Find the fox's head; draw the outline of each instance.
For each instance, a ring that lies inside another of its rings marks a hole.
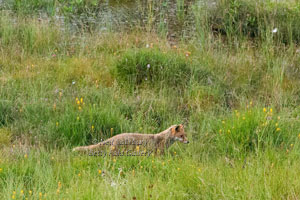
[[[179,141],[186,144],[190,142],[188,140],[186,134],[184,131],[184,128],[182,124],[178,125],[175,125],[171,127],[171,138],[172,136],[175,141]]]

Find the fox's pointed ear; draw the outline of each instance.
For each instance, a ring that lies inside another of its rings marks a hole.
[[[176,128],[178,127],[172,127],[171,130],[171,134],[174,135],[175,135],[176,131]]]

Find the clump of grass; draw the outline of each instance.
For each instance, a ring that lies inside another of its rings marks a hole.
[[[196,64],[189,58],[190,52],[184,54],[176,53],[171,51],[167,52],[163,52],[158,49],[136,49],[127,51],[117,62],[114,74],[117,80],[121,85],[125,85],[131,87],[146,86],[162,88],[161,87],[181,88],[191,83],[195,82],[204,85],[209,85],[210,82],[216,78],[208,69]]]
[[[219,128],[219,130],[214,130],[218,133],[216,137],[216,145],[220,152],[229,155],[236,157],[244,156],[251,152],[260,153],[268,148],[286,149],[292,143],[297,139],[297,125],[292,121],[289,122],[285,121],[283,122],[279,115],[274,112],[272,108],[251,107],[248,104],[247,109],[240,111],[236,110],[227,118],[221,121]]]
[[[152,86],[156,86],[158,85],[175,87],[179,86],[183,86],[187,84],[192,72],[191,65],[185,58],[179,55],[172,53],[164,53],[157,49],[140,49],[136,50],[131,50],[127,51],[121,59],[117,62],[116,67],[116,77],[120,84],[125,84],[131,86],[138,86],[144,84]]]

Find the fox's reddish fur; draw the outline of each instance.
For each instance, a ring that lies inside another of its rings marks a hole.
[[[111,151],[116,151],[121,146],[118,144],[121,144],[127,141],[139,141],[143,144],[146,144],[149,149],[150,147],[152,151],[157,152],[164,153],[164,150],[170,147],[175,141],[179,141],[183,143],[190,143],[187,139],[186,133],[184,132],[184,128],[182,124],[178,125],[174,125],[163,131],[159,133],[155,134],[128,133],[124,133],[117,135],[97,144],[93,145],[77,147],[72,150],[75,151],[92,151],[97,150],[106,145],[109,144],[110,146]],[[123,147],[127,148],[128,145],[124,145]]]

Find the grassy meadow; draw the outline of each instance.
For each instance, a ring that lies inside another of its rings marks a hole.
[[[300,2],[296,0],[282,1],[265,1],[235,0],[206,1],[200,0],[132,1],[54,0],[0,0],[0,199],[179,199],[300,199],[300,193],[300,18]],[[71,151],[73,147],[92,144],[100,140],[125,132],[158,133],[172,125],[184,123],[190,144],[174,143],[164,156],[103,158],[77,154]]]

